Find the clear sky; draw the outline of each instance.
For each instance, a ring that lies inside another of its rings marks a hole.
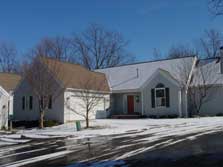
[[[182,44],[189,44],[200,37],[205,29],[213,28],[222,31],[223,25],[223,17],[214,18],[208,11],[207,4],[209,0],[0,0],[0,40],[13,42],[17,47],[20,52],[24,52],[33,46],[42,38],[47,36],[51,37],[59,35],[64,35],[66,36],[83,31],[91,23],[95,23],[100,24],[109,29],[118,31],[122,33],[126,39],[130,41],[128,48],[129,52],[136,56],[139,61],[152,59],[153,48],[158,48],[163,53],[167,52],[168,48],[179,43]]]

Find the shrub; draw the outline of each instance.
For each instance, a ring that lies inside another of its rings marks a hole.
[[[8,129],[4,126],[2,126],[1,129],[2,130],[6,131]]]
[[[157,118],[157,115],[150,115],[147,117],[152,118]]]
[[[223,113],[217,113],[216,116],[223,116]]]
[[[60,124],[56,121],[54,120],[45,120],[44,123],[44,127],[50,127],[59,125]]]
[[[156,119],[161,119],[174,118],[178,118],[178,115],[176,114],[170,114],[168,115],[159,115],[161,116],[154,115],[150,115],[147,117],[151,118]]]
[[[167,116],[169,117],[167,118],[178,118],[178,115],[176,114],[172,114]]]

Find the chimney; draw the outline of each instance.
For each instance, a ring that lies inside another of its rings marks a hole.
[[[222,75],[223,73],[223,46],[221,46],[220,49],[220,71]]]

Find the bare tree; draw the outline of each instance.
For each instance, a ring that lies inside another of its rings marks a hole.
[[[212,99],[213,99],[213,95],[216,93],[217,89],[217,87],[216,86],[219,80],[220,79],[218,74],[219,72],[219,68],[216,64],[219,60],[214,59],[208,60],[209,59],[205,59],[203,60],[199,60],[196,64],[196,66],[193,73],[193,77],[190,82],[189,85],[189,99],[190,97],[191,110],[193,110],[196,114],[200,114],[201,109],[203,105]]]
[[[89,128],[89,121],[93,113],[94,115],[95,113],[95,107],[99,105],[101,102],[105,103],[105,94],[109,93],[105,91],[106,89],[106,81],[104,80],[98,80],[98,78],[93,76],[87,76],[89,77],[85,80],[80,81],[80,85],[82,85],[82,89],[74,92],[76,93],[71,95],[66,99],[65,104],[65,105],[69,110],[85,119],[86,123],[86,128]],[[78,103],[75,103],[75,105],[72,105],[72,97],[78,97],[79,101]]]
[[[39,127],[42,128],[44,127],[44,116],[47,111],[55,100],[64,92],[66,86],[60,82],[59,82],[62,76],[64,75],[59,61],[57,60],[47,58],[41,55],[33,55],[31,62],[24,64],[23,69],[23,74],[25,79],[29,84],[34,95],[34,98],[36,98],[38,102],[38,105],[40,114],[39,123]]]
[[[200,37],[200,43],[201,57],[206,58],[216,57],[220,55],[219,54],[220,49],[219,49],[223,44],[223,38],[222,34],[219,31],[212,29],[208,30],[206,30],[204,35],[201,39]]]
[[[153,50],[153,56],[154,60],[161,60],[163,57],[159,49],[155,48]]]
[[[0,70],[3,72],[16,72],[17,70],[17,68],[18,62],[16,58],[17,58],[17,51],[14,45],[10,44],[11,43],[6,43],[2,42],[1,44],[0,42]]]
[[[83,65],[87,68],[91,70],[94,69],[98,69],[107,67],[111,67],[132,61],[133,61],[134,57],[132,55],[128,54],[127,54],[125,49],[128,43],[126,42],[120,33],[112,31],[107,30],[101,26],[92,23],[86,31],[79,35],[74,37],[73,41],[73,45],[75,49],[77,55],[79,59],[79,63]]]
[[[223,0],[209,0],[208,7],[209,7],[209,11],[213,14],[217,16],[219,15],[223,15]]]
[[[75,61],[75,59],[72,45],[71,44],[71,40],[67,38],[57,36],[59,37],[50,38],[46,38],[42,39],[39,43],[35,48],[33,51],[34,52],[38,55],[43,55],[47,57],[54,58],[59,59],[57,60],[70,61]]]
[[[178,46],[174,46],[169,49],[169,52],[167,57],[170,58],[177,58],[188,57],[192,56],[197,55],[197,51],[196,50],[189,47],[185,45],[176,45]]]

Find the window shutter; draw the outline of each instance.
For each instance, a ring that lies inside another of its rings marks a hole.
[[[151,100],[152,108],[155,108],[155,90],[153,89],[151,89]]]
[[[165,88],[166,90],[165,89],[166,93],[166,107],[170,107],[170,101],[169,92],[169,88]]]
[[[25,110],[25,96],[23,96],[22,99],[22,109]]]
[[[31,95],[29,98],[29,109],[32,110],[33,108],[33,97]]]

